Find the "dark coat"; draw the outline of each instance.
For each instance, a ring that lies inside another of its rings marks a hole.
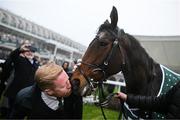
[[[18,93],[17,98],[15,103],[15,107],[14,107],[10,116],[10,118],[16,118],[21,119],[27,116],[27,118],[32,119],[82,119],[82,97],[71,94],[69,97],[65,98],[64,99],[64,107],[57,110],[53,110],[47,106],[44,102],[41,97],[41,90],[37,87],[39,86],[35,85],[23,89]]]
[[[39,65],[39,64],[34,58],[33,60],[33,64],[26,58],[19,55],[20,53],[19,47],[18,49],[14,50],[10,55],[8,59],[7,59],[5,64],[4,69],[9,68],[7,69],[9,72],[10,67],[11,69],[13,64],[14,74],[14,78],[11,83],[6,90],[4,95],[8,97],[8,98],[15,99],[16,95],[21,89],[26,87],[29,86],[33,85],[34,81],[34,78],[35,72],[37,69]],[[5,73],[7,74],[9,73]],[[8,75],[4,75],[6,76]]]
[[[166,115],[166,118],[177,119],[177,118],[180,119],[180,83],[179,81],[176,85],[165,94],[162,95],[158,97],[152,96],[135,96],[131,94],[128,94],[127,101],[128,105],[132,107],[136,107],[144,110],[153,111],[163,113]]]

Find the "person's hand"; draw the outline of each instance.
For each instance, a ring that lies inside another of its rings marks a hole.
[[[125,93],[121,92],[118,93],[114,96],[118,98],[121,100],[126,101],[127,99],[127,95]]]
[[[27,43],[22,45],[21,44],[20,51],[25,51],[29,50],[28,47],[29,46],[31,46],[31,44]]]

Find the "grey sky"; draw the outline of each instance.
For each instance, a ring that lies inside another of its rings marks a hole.
[[[88,46],[88,45],[95,35],[96,31],[100,24],[101,24],[107,19],[109,19],[109,15],[111,11],[113,4],[118,9],[118,13],[119,17],[118,26],[123,29],[128,33],[135,35],[180,35],[180,0],[0,0],[0,7],[8,10],[27,19],[52,30],[63,35],[68,37],[73,40],[83,44],[84,45]]]

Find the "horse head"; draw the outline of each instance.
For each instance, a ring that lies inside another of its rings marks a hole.
[[[124,31],[119,29],[117,26],[118,19],[118,15],[117,11],[115,7],[114,6],[110,14],[111,22],[107,20],[100,26],[96,36],[95,37],[89,45],[83,57],[81,62],[78,65],[76,70],[75,70],[71,79],[72,85],[73,83],[73,88],[75,92],[80,94],[83,96],[89,95],[97,86],[97,84],[101,83],[108,77],[120,71],[125,63],[125,57],[124,48],[121,46],[124,46],[123,37]]]

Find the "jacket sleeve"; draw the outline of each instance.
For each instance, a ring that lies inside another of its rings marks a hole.
[[[157,97],[158,96],[144,96],[136,95],[128,94],[127,100],[126,102],[132,107],[140,108],[141,109],[150,111],[163,112],[167,112],[168,108],[172,103],[172,99],[173,97],[177,92],[179,90],[180,82],[176,85],[165,94],[161,95]]]
[[[16,62],[19,56],[20,52],[20,48],[18,48],[16,49],[10,53],[10,56],[9,56],[12,61],[15,62]]]
[[[128,105],[130,105],[132,107],[139,108],[144,110],[153,111],[159,112],[163,112],[167,109],[164,107],[167,107],[167,101],[165,95],[159,96],[161,97],[151,96],[135,96],[131,94],[128,94],[127,101]]]
[[[18,104],[16,103],[13,108],[10,114],[9,118],[12,119],[23,119],[27,116],[29,112],[27,112],[31,110],[26,107],[20,104]]]
[[[30,113],[32,109],[32,103],[31,96],[31,92],[29,92],[31,87],[28,87],[23,89],[19,92],[18,93],[16,97],[15,103],[10,114],[9,118],[12,119],[23,119],[30,114]]]

